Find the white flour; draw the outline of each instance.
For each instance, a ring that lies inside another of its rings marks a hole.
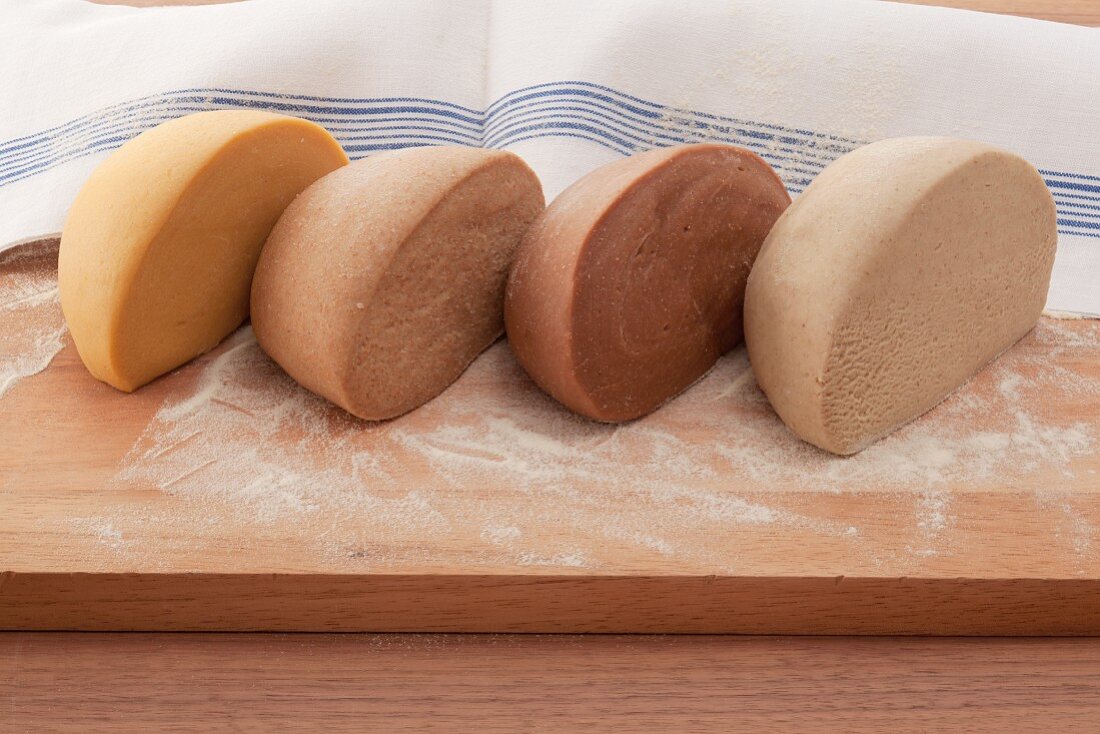
[[[326,551],[384,562],[408,559],[414,548],[391,560],[365,550],[374,538],[444,538],[460,531],[483,540],[482,561],[498,557],[518,564],[572,567],[598,562],[599,546],[613,540],[661,556],[689,555],[705,562],[720,562],[719,555],[683,546],[685,535],[728,532],[732,527],[776,524],[859,543],[860,528],[783,509],[775,494],[787,490],[914,492],[913,556],[936,555],[937,540],[951,527],[951,486],[990,486],[1043,469],[1069,475],[1074,458],[1094,451],[1092,427],[1080,421],[1062,422],[1043,415],[1038,393],[1098,394],[1100,383],[1049,362],[1064,349],[1100,345],[1100,328],[1081,336],[1055,322],[1043,322],[1033,337],[1045,348],[1016,348],[932,413],[855,457],[835,458],[796,440],[776,418],[755,385],[743,349],[733,352],[686,394],[646,419],[618,427],[592,423],[568,413],[538,391],[522,374],[504,342],[494,346],[444,395],[406,417],[387,423],[360,423],[300,389],[265,357],[246,328],[233,337],[229,347],[201,371],[198,384],[165,404],[124,462],[117,481],[148,483],[186,500],[261,526],[292,517],[334,543]],[[555,553],[545,553],[556,537],[565,543]]]
[[[80,517],[69,520],[72,527],[94,537],[101,547],[114,551],[119,551],[125,546],[126,542],[121,531],[115,528],[112,522],[101,518],[94,518]]]
[[[56,257],[56,243],[43,248],[39,246],[24,246],[0,253],[0,398],[21,380],[44,370],[63,347],[66,330],[61,313],[56,271],[56,267],[46,264]]]
[[[896,519],[906,555],[913,560],[941,554],[953,528],[952,490],[1034,486],[1074,474],[1078,458],[1096,452],[1097,422],[1072,417],[1074,404],[1100,395],[1100,382],[1084,369],[1085,356],[1100,352],[1100,322],[1085,325],[1044,319],[1033,334],[931,413],[854,457],[836,458],[798,441],[778,420],[755,384],[743,349],[729,354],[688,392],[645,419],[621,426],[597,424],[572,415],[539,391],[522,373],[504,341],[493,346],[444,395],[406,416],[383,424],[357,421],[300,388],[262,353],[247,327],[234,334],[213,356],[165,378],[175,385],[105,489],[149,488],[171,495],[169,503],[106,506],[103,516],[72,520],[99,547],[154,563],[209,545],[229,543],[241,553],[254,553],[276,538],[310,549],[329,562],[386,567],[404,563],[461,562],[471,568],[508,564],[568,568],[602,568],[626,545],[639,563],[680,560],[722,571],[736,570],[742,550],[735,539],[758,528],[792,528],[850,548],[877,563],[885,543],[850,510],[835,517],[828,515],[829,497],[858,493],[861,502],[900,502],[912,515]],[[5,260],[4,317],[36,315],[15,331],[23,341],[4,352],[5,364],[46,364],[59,348],[63,332],[52,272],[27,275]],[[1047,490],[1035,500],[1057,516],[1075,553],[1093,553],[1095,529],[1073,508],[1074,498]],[[805,490],[822,492],[821,503],[806,504]],[[163,548],[142,547],[130,538],[163,543]]]

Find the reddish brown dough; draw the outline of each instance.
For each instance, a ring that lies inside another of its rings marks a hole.
[[[572,410],[601,421],[616,422],[642,417],[687,388],[742,338],[742,310],[746,281],[753,261],[773,223],[791,202],[779,177],[761,158],[746,150],[727,145],[699,144],[659,149],[630,157],[597,169],[562,193],[531,227],[517,253],[506,294],[505,321],[509,340],[521,364],[541,387]]]
[[[503,332],[503,293],[515,249],[544,204],[539,180],[523,161],[512,153],[465,147],[410,148],[355,162],[315,182],[287,208],[263,248],[252,286],[251,315],[256,336],[262,348],[299,383],[364,419],[387,419],[412,410],[440,393]]]

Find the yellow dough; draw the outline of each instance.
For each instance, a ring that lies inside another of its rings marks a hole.
[[[126,143],[103,162],[83,186],[69,212],[61,240],[59,274],[62,310],[81,358],[93,376],[123,391],[130,392],[215,346],[248,316],[250,285],[261,247],[286,206],[309,184],[349,161],[337,142],[321,127],[308,121],[268,112],[235,110],[198,113],[162,124]]]

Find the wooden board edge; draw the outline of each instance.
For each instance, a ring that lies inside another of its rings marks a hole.
[[[151,631],[221,631],[555,633],[701,633],[871,635],[1100,635],[1100,579],[1003,578],[999,579],[677,576],[583,576],[232,574],[106,574],[5,572],[0,578],[0,630]]]

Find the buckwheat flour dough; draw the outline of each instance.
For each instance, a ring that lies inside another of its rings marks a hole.
[[[364,419],[387,419],[412,410],[442,392],[503,330],[503,300],[507,274],[522,234],[545,206],[539,180],[520,158],[508,152],[462,147],[426,147],[387,153],[356,162],[321,179],[298,197],[276,225],[261,255],[252,290],[252,324],[261,347],[299,383]]]
[[[828,166],[776,223],[749,278],[745,310],[746,343],[757,381],[784,422],[805,441],[837,454],[853,454],[933,407],[973,374],[1033,328],[1045,304],[1056,245],[1055,205],[1039,173],[1020,157],[982,143],[944,138],[913,137],[885,140],[857,149]]]
[[[261,246],[277,219],[296,194],[318,178],[348,162],[338,143],[321,127],[301,119],[259,111],[213,111],[178,118],[139,135],[111,154],[93,173],[77,195],[64,226],[59,255],[59,286],[64,315],[81,358],[93,376],[127,393],[214,347],[247,317],[250,281]]]
[[[508,337],[518,359],[537,384],[575,412],[606,422],[626,421],[647,414],[689,386],[742,338],[742,298],[749,270],[770,227],[791,200],[779,178],[763,160],[747,150],[725,145],[699,144],[658,149],[623,159],[597,169],[562,193],[533,226],[521,245],[509,282],[505,311]]]

